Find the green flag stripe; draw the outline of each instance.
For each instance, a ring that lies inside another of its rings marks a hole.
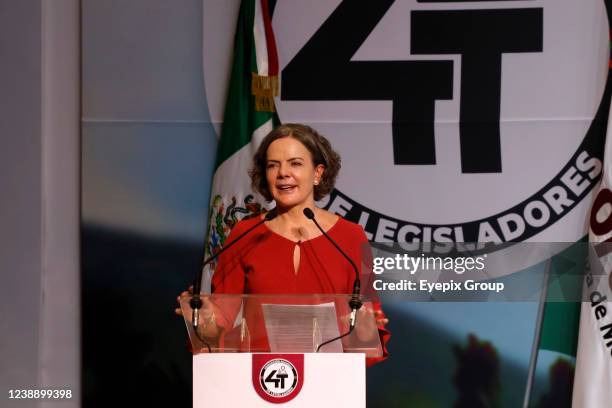
[[[255,9],[255,0],[246,0],[241,3],[234,43],[234,53],[230,81],[224,115],[221,136],[219,142],[215,168],[217,168],[237,151],[250,142],[254,131],[274,116],[272,113],[255,111],[254,97],[251,92],[251,73],[258,71],[257,66],[255,44],[253,36],[253,29]]]
[[[562,353],[571,356],[576,356],[581,302],[546,302],[544,311],[539,348]],[[549,289],[548,296],[553,299],[558,299],[562,296],[552,291],[561,291],[568,298],[578,298],[582,290],[581,279],[588,253],[586,249],[587,237],[583,238],[552,258],[552,271],[548,281]]]
[[[540,341],[540,349],[555,351],[571,356],[575,356],[577,347],[577,328],[579,324],[581,303],[577,302],[555,302],[546,304],[545,308],[543,324]]]

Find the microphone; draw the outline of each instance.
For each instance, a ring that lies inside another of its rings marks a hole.
[[[310,208],[306,207],[303,212],[306,217],[314,222],[314,223],[321,232],[348,261],[351,265],[355,272],[355,277],[351,299],[349,303],[351,310],[351,314],[349,322],[350,325],[348,335],[354,328],[356,323],[357,311],[361,308],[362,304],[360,297],[360,283],[359,270],[353,261],[338,245],[323,229],[319,224],[315,218],[314,212]],[[319,346],[319,348],[323,345],[328,343],[327,341]]]
[[[225,251],[227,250],[240,240],[265,222],[274,219],[278,214],[277,209],[275,208],[266,214],[264,218],[241,234],[215,254],[212,255],[204,261],[200,270],[193,284],[193,295],[190,301],[190,306],[192,309],[192,325],[197,335],[197,328],[199,324],[199,311],[203,304],[200,294],[204,267],[214,260]]]

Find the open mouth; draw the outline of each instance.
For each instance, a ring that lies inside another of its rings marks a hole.
[[[276,185],[276,188],[279,192],[284,193],[291,193],[295,191],[297,187],[296,185],[288,185],[285,184],[281,185]]]

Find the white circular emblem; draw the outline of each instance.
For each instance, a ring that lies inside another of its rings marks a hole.
[[[602,132],[592,125],[600,109],[608,72],[608,24],[604,0],[537,0],[530,2],[485,2],[478,4],[425,3],[417,1],[355,3],[341,0],[277,1],[272,22],[276,37],[281,73],[281,96],[276,105],[282,122],[306,122],[326,136],[341,154],[343,168],[336,186],[343,196],[331,210],[346,209],[349,220],[360,223],[373,241],[492,241],[506,242],[532,240],[544,242],[575,241],[584,235],[584,219],[591,201],[589,193],[597,182],[601,169],[594,135]],[[222,121],[233,31],[220,37],[221,27],[234,27],[239,2],[208,2],[204,3],[205,86],[212,122]],[[351,36],[344,35],[347,21],[351,21]],[[609,113],[603,108],[601,118]]]
[[[260,380],[259,382],[263,391],[272,397],[277,398],[287,397],[295,391],[298,381],[298,375],[297,370],[293,364],[287,360],[283,359],[274,359],[265,364],[260,371]]]

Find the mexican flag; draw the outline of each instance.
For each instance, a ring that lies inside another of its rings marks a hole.
[[[263,198],[251,190],[248,172],[251,166],[253,156],[260,142],[273,128],[278,122],[274,99],[279,90],[278,73],[278,60],[275,41],[271,24],[271,8],[275,3],[267,0],[243,0],[240,7],[234,42],[234,49],[230,80],[221,133],[219,141],[211,195],[208,230],[205,248],[205,258],[219,251],[234,225],[245,216],[252,216],[265,211]],[[214,263],[205,269],[202,286],[206,292],[210,289],[210,278],[214,269]]]
[[[549,382],[547,394],[543,395],[535,395],[534,390],[537,382],[536,373],[540,358],[540,352],[544,350],[556,352],[571,358],[576,357],[577,334],[580,311],[580,303],[572,300],[580,298],[581,286],[581,279],[584,269],[586,254],[586,239],[582,239],[557,253],[545,262],[545,277],[546,287],[542,290],[535,334],[537,345],[532,351],[525,393],[524,406],[551,406],[559,402],[569,404],[571,397],[571,377],[567,378],[563,376],[547,380],[556,382],[553,388]],[[559,367],[556,363],[547,369],[556,371],[569,369],[574,370],[570,359],[564,359]],[[564,383],[558,382],[559,378],[568,381]],[[550,248],[556,250],[557,246]]]
[[[591,207],[589,240],[593,245],[589,252],[590,273],[586,276],[583,289],[583,302],[581,306],[579,337],[573,396],[573,407],[584,407],[595,408],[612,406],[612,237],[612,130],[609,121],[604,158],[602,179],[599,191]]]
[[[574,302],[560,302],[559,299],[578,299],[580,295],[580,286],[577,277],[581,276],[584,269],[584,260],[586,256],[586,244],[582,239],[551,259],[551,275],[548,280],[548,291],[547,298],[552,300],[545,303],[543,316],[539,349],[558,352],[572,357],[576,357],[577,337],[577,331],[580,315],[580,303]]]

